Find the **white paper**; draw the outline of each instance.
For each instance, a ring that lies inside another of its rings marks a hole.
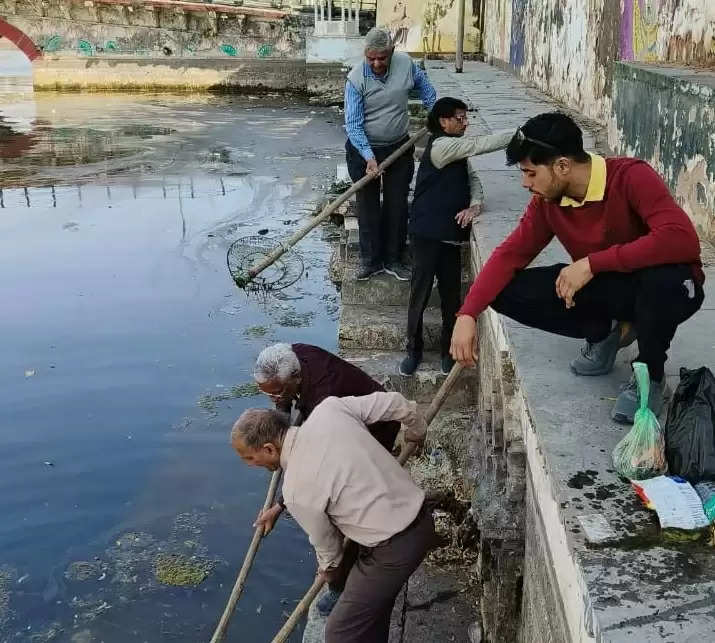
[[[703,528],[708,526],[709,522],[704,512],[701,500],[693,487],[687,482],[667,476],[659,476],[648,480],[633,481],[634,485],[642,488],[644,493],[657,513],[662,528],[676,528],[690,530]]]

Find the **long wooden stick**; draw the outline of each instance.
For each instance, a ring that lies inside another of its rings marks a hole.
[[[221,618],[211,639],[211,643],[218,643],[223,639],[236,605],[242,593],[246,580],[259,546],[264,534],[264,529],[263,525],[259,525],[255,530],[251,543]],[[264,512],[273,505],[281,473],[280,469],[273,472],[263,507]]]
[[[324,581],[317,576],[308,591],[297,605],[288,619],[280,630],[272,640],[272,643],[285,643],[300,620],[324,585]],[[439,411],[463,369],[461,364],[456,361],[450,372],[438,390],[425,414],[425,420],[428,426]],[[398,462],[403,465],[415,451],[417,446],[413,443],[409,443],[401,452],[398,458]]]
[[[386,158],[378,167],[378,174],[374,175],[367,174],[357,181],[345,192],[327,206],[307,224],[298,230],[294,234],[271,251],[269,255],[249,269],[247,276],[249,282],[278,259],[301,240],[311,231],[329,217],[336,209],[393,163],[429,131],[423,127],[406,142]]]

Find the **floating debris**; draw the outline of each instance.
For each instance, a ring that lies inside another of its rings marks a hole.
[[[0,565],[0,631],[2,631],[3,627],[8,623],[12,615],[10,608],[10,598],[11,594],[9,588],[13,581],[16,575],[15,570],[7,566]]]
[[[24,374],[25,378],[29,378],[35,376],[36,372],[35,369],[28,369],[24,371]]]
[[[99,561],[75,561],[70,564],[65,572],[65,578],[72,581],[85,581],[96,578],[101,573],[101,567]]]
[[[243,384],[232,387],[228,392],[222,393],[206,393],[200,396],[197,402],[198,406],[207,411],[213,411],[217,402],[240,398],[252,397],[259,394],[260,390],[255,382],[251,381]]]
[[[311,325],[315,316],[315,312],[310,311],[303,313],[293,312],[282,315],[277,322],[281,327],[297,327],[295,328],[307,327]]]
[[[31,643],[49,643],[58,639],[63,634],[64,630],[60,624],[56,622],[54,622],[44,631],[31,635],[30,640]]]
[[[213,561],[198,559],[193,557],[189,558],[180,554],[160,554],[156,559],[154,565],[155,577],[162,583],[166,585],[196,587],[207,578],[214,566]]]
[[[270,331],[270,327],[266,326],[256,325],[255,326],[251,326],[244,329],[243,334],[244,336],[254,338],[260,338],[266,336]]]

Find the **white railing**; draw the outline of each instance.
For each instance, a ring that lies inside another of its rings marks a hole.
[[[342,0],[341,7],[340,19],[333,19],[332,12],[332,4],[331,0],[313,0],[315,23],[314,36],[359,36],[359,14],[360,4],[359,0]]]

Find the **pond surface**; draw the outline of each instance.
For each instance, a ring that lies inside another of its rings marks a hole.
[[[326,275],[330,248],[317,229],[299,247],[306,271],[296,284],[273,295],[249,296],[234,285],[226,267],[226,251],[233,240],[249,236],[284,237],[306,221],[334,176],[344,140],[339,114],[276,96],[248,97],[101,94],[32,94],[23,58],[14,52],[0,51],[0,280],[2,361],[0,384],[0,641],[43,642],[209,641],[253,534],[251,523],[264,499],[269,473],[244,467],[227,443],[231,424],[245,407],[270,405],[249,388],[255,356],[273,341],[309,342],[334,351],[339,298]],[[317,564],[306,538],[294,523],[283,519],[262,546],[226,641],[268,642],[310,584]]]

